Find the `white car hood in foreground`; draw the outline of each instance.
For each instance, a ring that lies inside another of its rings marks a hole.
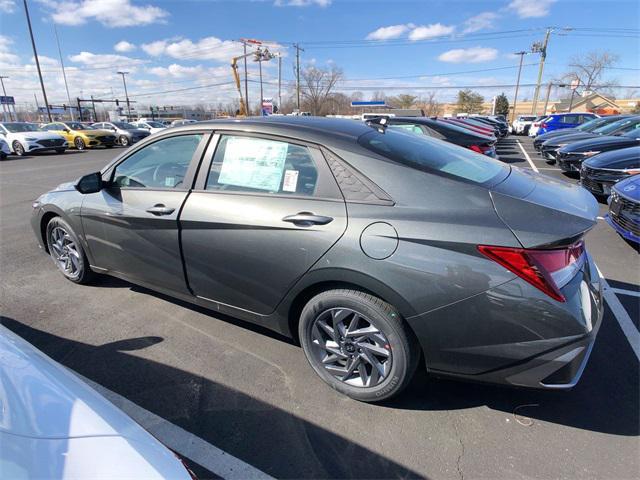
[[[98,478],[122,479],[127,478],[191,478],[175,455],[121,411],[66,369],[53,361],[4,327],[0,325],[0,478],[20,478],[75,479]]]

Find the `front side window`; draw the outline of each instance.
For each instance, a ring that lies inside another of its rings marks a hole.
[[[492,184],[503,179],[508,175],[509,167],[501,162],[476,153],[470,150],[425,136],[414,135],[403,132],[388,129],[383,133],[374,130],[359,137],[358,142],[361,146],[382,156],[392,161],[417,170],[454,177],[481,184]]]
[[[186,187],[183,182],[193,156],[202,138],[202,134],[192,134],[166,138],[158,141],[144,147],[134,153],[117,166],[114,173],[113,182],[116,186],[126,188],[178,189]]]
[[[236,136],[222,136],[217,147],[211,166],[206,185],[206,190],[282,194],[280,195],[314,195],[318,180],[318,171],[310,151],[306,147],[285,142],[259,138]]]

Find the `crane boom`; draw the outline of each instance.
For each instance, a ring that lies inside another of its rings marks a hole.
[[[242,91],[240,79],[237,62],[242,59],[250,56],[255,54],[255,52],[250,52],[250,53],[232,58],[231,66],[237,90],[239,94],[240,99],[239,116],[248,116],[248,109],[243,96]]]

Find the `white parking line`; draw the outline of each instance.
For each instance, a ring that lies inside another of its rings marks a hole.
[[[539,172],[538,168],[535,165],[522,145],[519,140],[515,140],[526,159],[534,171]]]
[[[617,294],[625,295],[629,296],[640,297],[640,292],[636,291],[628,290],[624,289],[614,288],[612,286],[611,290],[615,292]]]
[[[69,370],[123,411],[165,445],[180,455],[191,460],[224,479],[258,479],[271,480],[272,477],[237,458],[214,446],[197,436],[144,409],[120,395],[71,370]]]
[[[621,328],[637,358],[640,362],[640,333],[633,323],[628,313],[615,294],[615,290],[610,287],[598,267],[596,267],[603,283],[603,292],[605,299]]]

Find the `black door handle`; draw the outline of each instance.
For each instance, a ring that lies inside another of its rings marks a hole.
[[[174,208],[166,207],[165,205],[161,204],[157,204],[152,207],[150,207],[145,211],[147,212],[157,216],[168,215],[172,214],[175,210]]]
[[[293,215],[285,216],[282,220],[286,222],[294,223],[295,225],[302,226],[321,225],[325,225],[333,221],[332,217],[317,215],[310,212],[300,212]]]

